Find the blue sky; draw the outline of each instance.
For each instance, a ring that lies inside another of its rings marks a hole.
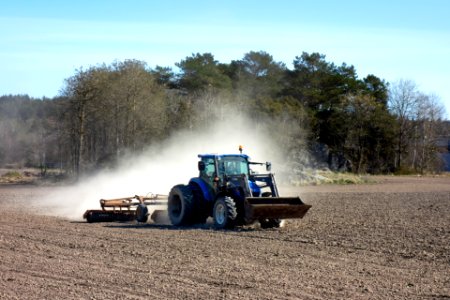
[[[355,66],[360,78],[373,74],[389,82],[401,79],[414,80],[422,92],[437,94],[450,114],[450,0],[407,1],[293,1],[282,0],[272,1],[256,0],[200,1],[146,1],[142,0],[114,1],[85,1],[17,0],[1,2],[0,7],[0,94],[27,94],[34,97],[54,97],[63,88],[64,80],[73,75],[76,69],[102,63],[111,64],[114,60],[135,59],[146,61],[150,67],[157,65],[173,67],[175,63],[194,53],[211,52],[218,61],[225,63],[242,58],[246,52],[263,50],[273,55],[275,60],[285,62],[289,68],[294,58],[304,52],[317,52],[326,55],[326,59],[339,65],[344,62]]]

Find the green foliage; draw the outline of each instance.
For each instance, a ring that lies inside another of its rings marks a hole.
[[[231,81],[229,77],[224,74],[219,67],[218,63],[212,54],[208,53],[201,54],[197,53],[176,64],[181,70],[179,81],[179,86],[190,92],[200,91],[213,88],[222,89],[227,89],[231,88]]]
[[[263,51],[257,52],[252,51],[246,54],[245,54],[242,60],[234,61],[231,62],[228,74],[233,81],[233,86],[236,91],[252,99],[257,99],[278,96],[282,88],[282,81],[286,68],[283,63],[274,61],[271,55]]]
[[[365,93],[366,93],[374,97],[375,101],[376,101],[385,107],[387,107],[388,97],[388,85],[385,81],[380,79],[374,75],[371,74],[362,80],[365,86]]]
[[[341,185],[358,184],[362,184],[371,182],[367,178],[356,174],[345,172],[323,171],[307,168],[302,172],[298,178],[292,181],[291,184],[299,186],[312,185],[316,185],[337,184]]]
[[[154,76],[155,77],[158,84],[167,88],[176,88],[175,75],[171,68],[167,67],[156,66],[154,70],[151,70],[151,72]]]
[[[360,94],[358,95],[348,95],[346,98],[346,113],[350,124],[347,128],[347,134],[345,140],[345,152],[352,163],[352,171],[356,173],[362,173],[371,172],[376,173],[388,168],[390,158],[394,152],[392,146],[394,142],[394,136],[392,130],[392,126],[385,126],[396,122],[390,116],[385,106],[377,101],[374,97],[369,95]]]
[[[19,179],[22,178],[22,174],[20,172],[16,171],[9,171],[2,175],[3,178],[15,179]]]
[[[412,168],[409,168],[405,166],[402,167],[397,169],[396,169],[394,173],[396,175],[412,175],[417,174],[417,171]]]

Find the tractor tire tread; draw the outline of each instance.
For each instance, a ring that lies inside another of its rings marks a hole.
[[[169,194],[168,209],[168,213],[172,224],[177,226],[190,225],[194,223],[194,216],[195,206],[193,194],[191,189],[186,185],[181,184],[173,187]],[[173,203],[172,197],[176,197],[174,196],[179,196],[181,203],[181,207],[179,215],[174,215],[173,210],[171,207],[171,203]]]

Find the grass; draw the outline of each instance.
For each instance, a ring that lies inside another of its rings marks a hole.
[[[323,176],[327,177],[331,182],[331,184],[344,184],[342,185],[349,184],[357,184],[368,183],[368,179],[365,177],[357,174],[349,173],[343,173],[328,171],[327,170]]]
[[[0,184],[55,184],[59,182],[63,183],[62,182],[67,179],[66,175],[59,170],[55,169],[47,169],[44,175],[41,169],[35,168],[13,169],[11,170],[4,168],[0,170]]]
[[[18,179],[22,178],[22,174],[17,171],[9,171],[7,172],[1,176],[2,178],[9,179]]]
[[[351,173],[335,172],[327,170],[323,170],[305,169],[299,174],[295,178],[291,178],[291,184],[299,186],[304,185],[312,185],[335,184],[341,185],[356,184],[361,184],[370,182],[367,177]]]

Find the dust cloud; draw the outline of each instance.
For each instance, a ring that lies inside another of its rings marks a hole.
[[[267,129],[261,124],[254,124],[241,114],[225,121],[218,122],[206,129],[193,131],[182,131],[175,134],[165,141],[148,149],[141,156],[124,158],[115,170],[103,171],[96,175],[82,179],[74,186],[62,188],[53,194],[41,200],[41,204],[46,206],[47,214],[53,215],[74,220],[82,220],[83,213],[88,209],[100,209],[99,199],[109,199],[139,195],[160,194],[167,195],[172,187],[177,184],[187,184],[190,178],[198,176],[197,162],[198,154],[213,153],[239,153],[238,148],[241,144],[244,148],[243,153],[249,155],[252,161],[262,162],[269,161],[275,162],[280,159],[279,147],[271,142],[273,139]],[[273,169],[276,171],[276,164]]]

